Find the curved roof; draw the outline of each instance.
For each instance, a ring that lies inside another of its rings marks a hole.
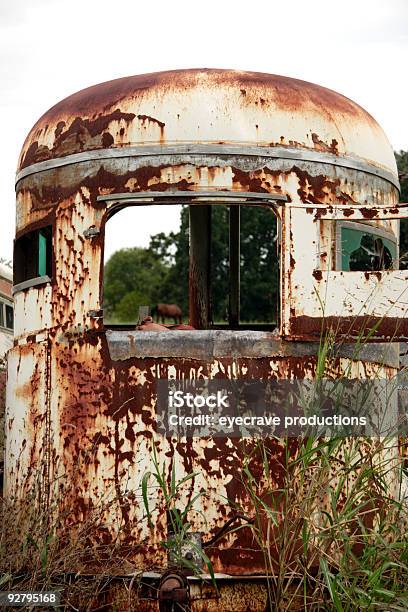
[[[210,143],[267,147],[283,147],[317,151],[336,156],[343,156],[387,170],[398,177],[393,150],[382,129],[369,113],[346,97],[326,88],[300,80],[262,73],[214,69],[193,69],[162,72],[122,78],[90,87],[72,95],[58,103],[43,115],[31,130],[24,144],[19,161],[19,170],[34,163],[92,150],[120,148],[134,146],[197,143]]]

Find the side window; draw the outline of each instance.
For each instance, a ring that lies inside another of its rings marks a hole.
[[[14,327],[13,320],[13,306],[7,303],[0,299],[0,327],[4,327],[12,331]]]
[[[13,307],[7,304],[5,305],[6,317],[6,326],[7,328],[12,330],[14,326],[13,325]]]
[[[42,278],[46,277],[51,278],[52,272],[52,226],[47,227],[32,231],[22,236],[15,241],[14,254],[14,281],[15,285],[34,279]]]
[[[380,228],[372,227],[362,224],[342,222],[338,224],[338,229],[337,238],[339,246],[337,268],[344,271],[376,271],[394,269],[398,267],[398,252],[396,240],[392,234],[384,231]]]
[[[146,206],[130,206],[120,210],[108,219],[105,230],[105,260],[103,286],[103,302],[104,324],[117,329],[128,326],[134,329],[147,315],[151,315],[156,324],[166,324],[187,323],[189,314],[189,227],[188,206],[159,204]]]

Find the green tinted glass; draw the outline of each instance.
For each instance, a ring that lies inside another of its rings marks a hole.
[[[47,239],[44,233],[40,230],[38,237],[39,242],[38,243],[38,276],[45,276],[47,272]]]
[[[397,248],[396,243],[377,233],[348,227],[341,227],[341,269],[345,271],[353,270],[370,271],[393,268],[397,257]]]

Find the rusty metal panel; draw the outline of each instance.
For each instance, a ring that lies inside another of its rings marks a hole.
[[[55,382],[51,400],[54,443],[56,449],[54,471],[59,477],[58,503],[61,514],[65,510],[71,524],[81,525],[97,507],[102,526],[92,536],[96,542],[112,542],[118,538],[118,545],[133,548],[132,561],[143,568],[145,563],[164,565],[165,552],[159,543],[166,538],[167,530],[162,495],[153,479],[149,486],[148,499],[154,525],[152,529],[148,527],[141,491],[141,480],[148,471],[153,471],[152,456],[152,442],[154,430],[151,401],[148,391],[144,389],[146,378],[157,376],[156,368],[151,365],[152,372],[133,364],[112,366],[109,361],[104,339],[90,336],[85,343],[82,337],[72,337],[69,331],[54,346],[51,359],[52,378]],[[164,439],[157,453],[164,458],[168,448]]]
[[[52,286],[50,284],[39,287],[34,287],[24,291],[16,293],[14,297],[14,307],[19,314],[15,319],[15,325],[14,332],[15,338],[25,337],[28,334],[36,334],[52,327]]]
[[[380,220],[388,221],[398,219],[404,219],[408,217],[408,203],[402,203],[396,204],[391,203],[371,206],[343,205],[331,205],[327,206],[323,205],[316,206],[310,205],[301,205],[292,204],[291,209],[298,208],[304,210],[309,214],[313,216],[315,220],[330,220],[366,221],[374,222]]]
[[[225,581],[220,583],[220,590],[218,596],[214,596],[210,588],[202,587],[194,584],[190,585],[190,592],[192,601],[191,606],[191,612],[247,612],[249,609],[252,612],[266,612],[269,608],[268,599],[268,587],[266,582],[247,583],[243,582],[238,583]]]
[[[32,490],[39,484],[38,499],[42,499],[50,494],[48,489],[50,469],[50,442],[49,429],[50,425],[49,404],[49,367],[47,342],[39,344],[29,344],[14,347],[8,354],[8,369],[6,407],[5,494],[10,495],[23,496],[27,490]]]
[[[333,206],[344,204],[353,209],[361,202],[367,202],[366,207],[393,207],[398,205],[398,191],[393,183],[383,178],[367,173],[367,169],[361,171],[334,166],[334,159],[324,163],[302,160],[296,161],[253,152],[238,147],[234,154],[226,154],[220,145],[218,151],[190,152],[187,146],[181,155],[169,148],[154,155],[132,155],[132,150],[126,150],[128,157],[112,158],[96,161],[88,160],[58,168],[50,168],[19,180],[17,187],[17,215],[21,220],[19,231],[32,219],[45,218],[57,205],[66,204],[81,193],[83,198],[90,198],[93,203],[100,196],[125,193],[163,192],[174,190],[185,192],[224,191],[280,194],[290,202],[312,209],[314,204]],[[26,207],[26,198],[19,195],[30,193],[30,211]],[[99,202],[98,209],[101,214],[103,205]],[[63,186],[55,188],[56,183]]]
[[[293,338],[319,338],[321,334],[330,329],[335,334],[350,337],[368,337],[378,340],[402,341],[408,339],[408,273],[404,271],[354,272],[328,271],[326,272],[316,271],[310,282],[297,283],[297,290],[291,301],[291,315],[288,322],[287,335]]]
[[[54,239],[55,261],[55,277],[53,283],[52,310],[52,317],[53,325],[59,330],[76,336],[93,325],[92,319],[89,315],[89,311],[98,311],[101,307],[100,275],[102,254],[100,236],[90,239],[84,238],[84,232],[90,227],[100,226],[100,217],[98,209],[88,205],[89,194],[85,189],[76,193],[73,197],[63,201],[56,212],[55,218],[56,228]]]

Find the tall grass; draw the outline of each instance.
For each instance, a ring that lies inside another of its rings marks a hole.
[[[96,504],[81,523],[73,525],[70,510],[60,512],[57,500],[46,508],[42,508],[38,505],[40,480],[37,481],[23,499],[0,499],[0,591],[47,591],[60,592],[62,597],[61,610],[80,610],[85,612],[97,610],[138,610],[137,588],[141,575],[134,563],[135,547],[125,547],[119,542],[120,532],[117,539],[105,544],[101,535],[106,527],[106,515],[111,505],[116,505],[116,499]],[[129,579],[122,579],[123,586],[116,599],[112,595],[111,579],[116,575],[121,576],[128,573],[133,574],[133,581],[129,589]]]
[[[251,499],[256,520],[252,527],[256,539],[264,555],[270,598],[276,609],[329,609],[351,611],[363,609],[408,610],[408,542],[406,529],[408,522],[407,509],[403,502],[389,494],[389,461],[383,458],[389,451],[389,444],[383,440],[378,442],[347,438],[321,440],[308,438],[300,443],[295,455],[288,441],[283,485],[277,490],[266,476],[273,457],[261,440],[253,453],[245,458],[242,480]],[[264,479],[255,479],[250,466],[262,455],[264,459]],[[392,466],[398,478],[398,467]]]
[[[245,528],[251,529],[259,550],[262,551],[270,605],[272,610],[332,610],[348,612],[359,610],[378,610],[397,611],[408,610],[408,501],[404,497],[407,484],[403,458],[400,453],[397,427],[389,436],[366,437],[315,437],[282,439],[279,470],[280,486],[276,486],[276,448],[263,439],[241,440],[241,464],[235,467],[248,496],[244,507],[234,504],[232,510],[250,516]],[[333,374],[332,367],[336,349],[333,333],[321,340],[314,379],[321,380]],[[156,458],[156,472],[160,472],[159,485],[164,491],[170,509],[176,507],[179,488],[190,476],[177,480],[173,467],[171,475],[171,493],[168,487],[164,467],[159,468]],[[353,376],[352,362],[359,361],[359,348],[365,344],[361,337],[347,368],[345,363],[338,383]],[[181,521],[177,526],[180,538],[188,537]],[[185,506],[183,520],[189,529],[188,515],[192,508]],[[378,377],[385,375],[379,363]],[[238,528],[232,525],[224,536]],[[192,500],[200,497],[191,492]]]
[[[276,461],[275,450],[271,453],[265,440],[258,440],[251,453],[247,453],[243,444],[243,459],[242,482],[251,501],[254,520],[252,529],[259,548],[263,551],[271,605],[277,610],[307,609],[344,611],[367,610],[408,611],[408,500],[404,498],[407,484],[404,459],[399,452],[398,424],[389,436],[285,439],[280,470],[282,485],[277,488],[270,468]],[[320,342],[315,379],[322,380],[328,374],[335,355],[334,335],[327,334]],[[358,360],[359,349],[364,343],[360,338],[354,356],[337,383],[352,376],[351,361]],[[259,465],[262,461],[263,473],[259,478]]]

